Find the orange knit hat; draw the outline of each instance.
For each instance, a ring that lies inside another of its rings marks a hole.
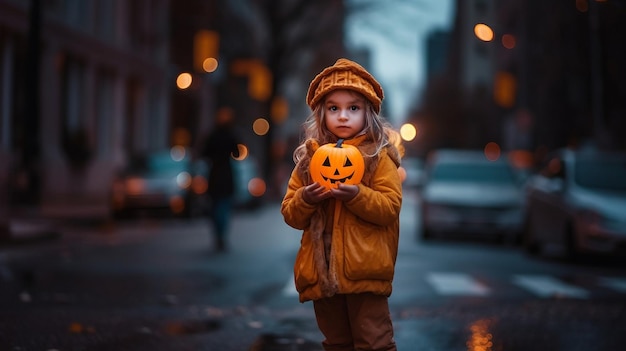
[[[333,66],[328,67],[316,76],[310,84],[306,97],[306,101],[311,109],[330,92],[339,89],[349,89],[363,94],[372,104],[376,112],[379,113],[384,95],[383,89],[376,79],[360,65],[354,62],[344,58],[339,58]]]

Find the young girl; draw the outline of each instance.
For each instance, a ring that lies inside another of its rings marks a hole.
[[[286,224],[304,231],[294,267],[295,283],[301,303],[312,299],[318,326],[325,338],[322,344],[325,350],[396,350],[388,302],[391,292],[398,246],[399,228],[399,215],[402,201],[401,182],[397,169],[400,163],[400,152],[396,146],[397,134],[379,114],[384,93],[381,86],[363,67],[348,59],[339,59],[334,65],[326,68],[311,81],[306,99],[313,113],[305,122],[305,140],[294,152],[295,167],[291,175],[281,209]],[[343,143],[356,146],[364,157],[365,170],[361,183],[357,185],[338,184],[337,188],[327,189],[311,179],[309,168],[311,157],[320,145],[335,143],[340,139],[344,139]]]

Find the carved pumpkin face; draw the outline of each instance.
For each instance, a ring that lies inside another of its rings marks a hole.
[[[339,139],[336,144],[330,143],[319,147],[312,156],[310,163],[310,171],[312,180],[329,189],[333,188],[337,188],[339,183],[355,185],[360,183],[364,173],[364,161],[360,152],[355,146],[343,144],[343,139]]]

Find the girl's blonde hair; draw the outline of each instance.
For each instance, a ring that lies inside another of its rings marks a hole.
[[[356,94],[363,98],[366,105],[365,114],[365,126],[363,130],[359,135],[363,134],[367,134],[367,140],[371,140],[376,146],[374,154],[364,156],[372,157],[378,155],[381,150],[389,145],[400,146],[400,139],[398,134],[387,120],[375,111],[374,107],[370,101],[357,92],[350,90],[351,94]],[[293,159],[297,163],[307,155],[306,144],[303,142],[309,139],[314,139],[318,141],[320,145],[328,143],[336,142],[338,138],[327,129],[325,122],[324,98],[314,106],[312,113],[306,119],[303,124],[303,132],[302,143],[294,150]]]

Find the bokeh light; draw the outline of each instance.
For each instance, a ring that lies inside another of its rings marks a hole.
[[[176,178],[176,182],[179,187],[185,189],[192,185],[192,178],[191,176],[188,172],[184,171],[178,174]]]
[[[208,181],[205,176],[197,175],[193,177],[192,184],[192,190],[195,194],[200,195],[205,193],[208,189]]]
[[[264,118],[259,118],[254,121],[253,125],[253,129],[254,133],[261,136],[267,134],[270,126],[268,121]]]
[[[524,150],[514,150],[509,152],[509,160],[514,167],[518,169],[528,169],[532,167],[534,163],[534,159],[533,155],[530,151]]]
[[[515,48],[516,44],[516,39],[514,35],[510,34],[504,34],[501,39],[502,44],[505,48],[510,49],[511,49]]]
[[[186,155],[186,151],[184,147],[180,145],[174,145],[170,150],[170,155],[173,160],[178,162],[184,159]]]
[[[512,74],[508,72],[501,71],[497,72],[494,78],[494,89],[493,93],[495,102],[502,107],[509,108],[513,107],[515,103],[517,91],[517,81],[516,77]]]
[[[482,319],[471,323],[470,328],[471,334],[469,338],[466,342],[467,350],[470,351],[491,351],[493,346],[493,334],[489,330],[491,326],[492,321],[488,319]]]
[[[182,90],[189,88],[191,85],[193,80],[191,74],[186,72],[179,74],[176,81],[177,87]]]
[[[175,145],[187,146],[190,144],[191,138],[191,134],[187,128],[178,127],[173,130],[172,135],[172,144]]]
[[[128,178],[125,184],[126,186],[126,190],[128,194],[135,195],[139,194],[143,191],[145,187],[145,183],[143,179],[139,178]]]
[[[484,153],[486,158],[491,161],[495,161],[499,159],[501,154],[501,149],[499,145],[497,143],[493,142],[488,142],[490,143],[487,143],[484,149]]]
[[[202,65],[205,72],[211,73],[218,69],[218,63],[217,59],[213,58],[214,57],[209,57],[204,60]]]
[[[236,160],[240,161],[246,159],[248,156],[249,152],[247,146],[243,144],[239,144],[237,145],[238,149],[238,157],[235,157],[235,155],[231,154],[231,157]]]
[[[170,197],[170,208],[173,213],[178,214],[182,213],[184,211],[185,207],[185,201],[182,196],[178,195],[177,195]]]
[[[248,190],[252,196],[257,197],[259,197],[266,193],[266,185],[264,180],[256,177],[251,179],[248,183]]]
[[[402,125],[400,129],[400,133],[403,140],[407,141],[411,141],[415,138],[417,134],[417,130],[415,126],[413,124],[407,123],[403,125]]]
[[[474,28],[474,32],[477,38],[483,41],[487,42],[492,41],[494,37],[494,33],[492,29],[487,25],[483,23],[477,23]]]

